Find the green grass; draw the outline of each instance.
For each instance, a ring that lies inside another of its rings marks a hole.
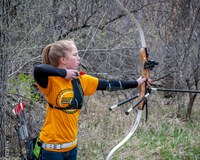
[[[200,111],[197,103],[194,107],[191,121],[186,121],[184,117],[185,112],[181,113],[183,117],[177,118],[176,115],[176,106],[172,104],[168,105],[162,105],[159,101],[155,100],[155,105],[151,100],[151,105],[149,111],[149,117],[147,122],[145,122],[145,117],[144,112],[138,128],[132,137],[112,155],[111,159],[114,160],[200,160]],[[101,98],[91,97],[86,105],[88,105],[86,110],[82,112],[80,119],[79,140],[79,149],[78,160],[105,160],[106,157],[111,149],[119,143],[130,131],[135,121],[136,116],[136,112],[132,112],[129,116],[125,115],[124,111],[126,107],[117,109],[113,112],[108,111],[109,106],[112,106],[117,100],[113,98],[115,96],[113,95]],[[106,101],[105,105],[101,103]],[[110,101],[111,97],[113,101]]]
[[[170,125],[169,123],[165,122],[161,122],[161,126],[159,130],[155,131],[156,130],[149,130],[145,133],[142,135],[141,142],[141,150],[146,151],[146,155],[148,151],[150,155],[159,155],[159,159],[168,160],[177,160],[181,159],[196,160],[200,157],[200,143],[199,128],[198,124],[190,122],[181,122],[185,124],[184,125],[180,127],[180,124],[176,124]]]

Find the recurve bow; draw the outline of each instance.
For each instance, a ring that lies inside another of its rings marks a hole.
[[[140,34],[142,48],[141,48],[139,53],[141,64],[142,62],[142,70],[141,68],[142,73],[142,77],[147,78],[149,78],[150,72],[149,74],[149,69],[150,68],[146,67],[148,63],[148,56],[147,52],[145,39],[143,30],[142,29],[139,23],[135,17],[123,6],[119,0],[116,0],[116,2],[121,9],[125,11],[128,16],[129,14],[129,16],[135,24],[136,24]],[[110,151],[106,158],[106,160],[109,160],[113,153],[127,141],[133,134],[137,128],[139,124],[142,113],[143,107],[145,103],[144,104],[146,97],[150,94],[146,92],[146,83],[143,83],[139,88],[140,91],[138,99],[138,104],[136,104],[138,111],[137,115],[136,120],[131,130],[125,138],[117,145]],[[133,108],[132,108],[126,113],[128,114]]]

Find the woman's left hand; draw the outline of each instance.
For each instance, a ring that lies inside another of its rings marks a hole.
[[[150,87],[151,81],[151,80],[146,78],[140,77],[137,79],[138,85],[139,87],[141,85],[145,82],[147,82],[147,86]]]

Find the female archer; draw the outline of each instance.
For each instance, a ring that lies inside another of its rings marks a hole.
[[[98,90],[107,90],[109,91],[126,89],[135,88],[139,86],[146,81],[146,78],[141,78],[141,77],[136,80],[129,81],[119,80],[107,80],[101,79],[85,74],[79,74],[78,67],[80,63],[80,58],[75,44],[73,40],[70,39],[66,40],[61,40],[54,43],[48,45],[43,49],[42,54],[42,60],[43,64],[38,65],[34,67],[34,77],[36,81],[37,85],[39,89],[45,96],[47,102],[46,109],[46,118],[38,138],[38,144],[41,148],[40,160],[77,160],[77,145],[78,123],[78,118],[80,114],[80,110],[83,104],[83,96],[89,96],[94,94]]]

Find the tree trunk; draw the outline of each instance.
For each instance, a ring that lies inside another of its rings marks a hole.
[[[4,157],[5,155],[5,131],[4,133],[5,129],[4,127],[5,121],[5,100],[6,84],[6,65],[5,67],[6,56],[4,52],[5,51],[1,51],[4,49],[1,49],[0,66],[0,72],[1,70],[0,79],[0,157]],[[2,40],[2,37],[1,38]]]
[[[0,78],[0,157],[5,157],[5,131],[4,133],[5,129],[5,100],[6,85],[6,76],[5,72],[6,72],[5,60],[6,60],[5,56],[2,51],[1,55],[0,64],[1,75]]]
[[[6,92],[6,87],[8,76],[8,52],[8,48],[10,40],[9,35],[9,31],[6,29],[9,28],[9,15],[8,13],[10,5],[10,1],[6,0],[2,0],[4,1],[1,1],[1,5],[2,25],[2,29],[0,35],[1,40],[0,59],[0,73],[1,71],[0,78],[0,157],[5,157],[6,136],[5,133],[5,113],[6,106],[5,108],[6,100],[5,94]]]

